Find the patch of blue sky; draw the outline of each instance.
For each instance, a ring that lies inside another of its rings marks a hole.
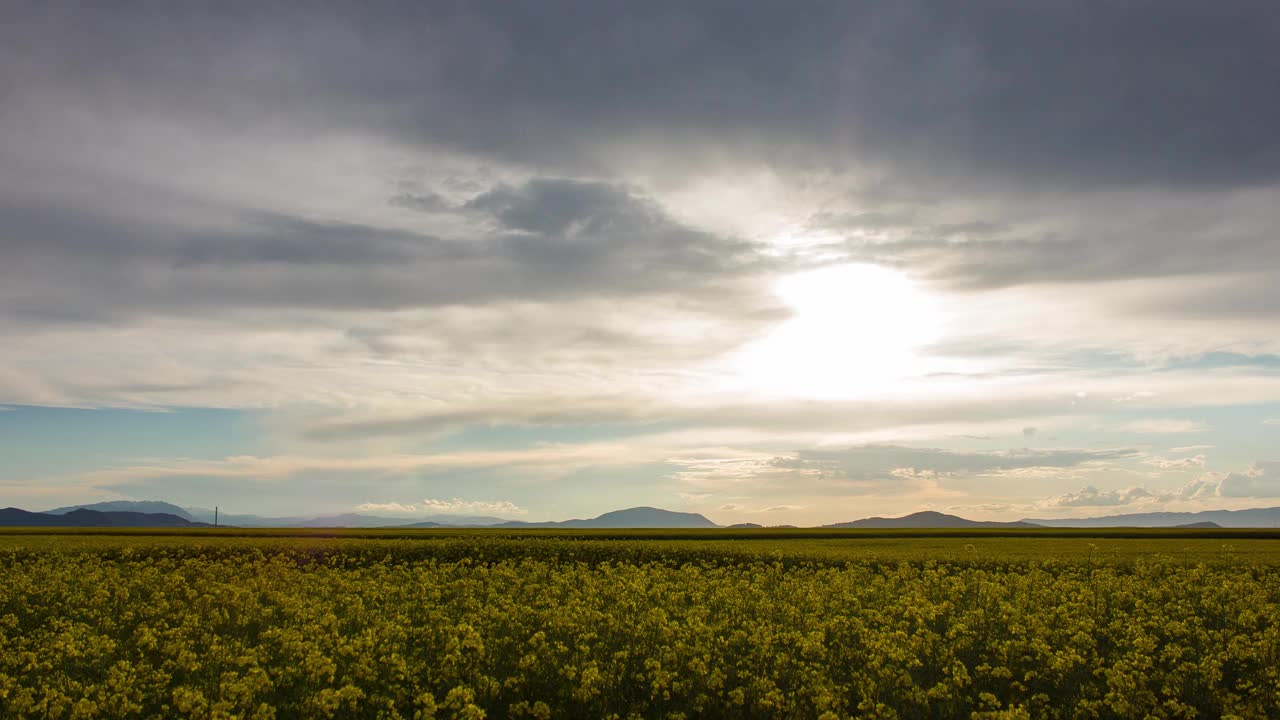
[[[1117,408],[1085,424],[1038,434],[1027,440],[1030,447],[1047,446],[1103,447],[1131,447],[1141,450],[1144,455],[1176,457],[1198,454],[1207,455],[1208,469],[1222,471],[1242,470],[1258,460],[1276,459],[1277,454],[1271,451],[1280,435],[1280,426],[1265,424],[1266,419],[1280,417],[1280,404],[1268,404],[1210,406],[1162,409],[1144,408]]]
[[[96,470],[156,457],[214,459],[257,452],[260,441],[258,431],[249,414],[243,411],[201,408],[177,408],[161,411],[126,409],[92,409],[27,406],[8,406],[12,410],[0,413],[0,480],[31,479]]]
[[[1268,449],[1280,446],[1280,424],[1267,423],[1280,417],[1280,404],[1265,404],[1162,408],[1134,408],[1121,405],[1067,424],[1049,424],[1037,427],[1035,421],[1027,421],[1028,431],[1022,432],[957,435],[935,442],[913,443],[969,451],[1000,451],[1023,448],[1040,449],[1069,448],[1133,448],[1140,453],[1127,463],[1140,464],[1147,456],[1182,457],[1198,454],[1206,455],[1209,469],[1224,471],[1242,470],[1258,460],[1277,460],[1280,456]],[[1114,461],[1123,466],[1127,461]]]
[[[1168,371],[1193,370],[1206,370],[1226,368],[1250,368],[1271,371],[1280,371],[1280,355],[1270,354],[1251,355],[1247,354],[1227,352],[1211,352],[1196,356],[1177,359],[1168,363],[1161,369]]]
[[[560,517],[592,517],[611,510],[637,506],[656,506],[677,509],[680,504],[675,483],[669,476],[679,468],[669,463],[646,462],[619,466],[577,468],[556,480],[557,510],[554,514]],[[526,485],[520,488],[512,487],[511,497],[517,503],[532,507],[545,506],[545,500],[540,497],[546,490],[535,485]]]

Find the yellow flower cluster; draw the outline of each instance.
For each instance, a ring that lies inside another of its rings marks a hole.
[[[495,538],[453,543],[356,541],[310,551],[264,539],[223,546],[119,550],[105,537],[97,550],[0,552],[0,717],[7,718],[716,718],[1135,718],[1276,717],[1280,706],[1280,567],[1192,565],[1169,561],[1100,565],[1081,560],[1039,563],[925,562],[784,563],[765,556],[639,558],[633,541],[557,546],[556,553],[530,552],[531,541]]]

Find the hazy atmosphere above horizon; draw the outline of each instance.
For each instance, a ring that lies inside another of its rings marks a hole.
[[[636,504],[703,513],[716,522],[809,525],[928,510],[996,520],[1280,505],[1280,59],[1280,6],[1258,2],[726,2],[6,3],[0,11],[0,505],[35,509],[123,498],[270,515],[352,512],[409,517],[450,512],[535,520],[587,517]]]

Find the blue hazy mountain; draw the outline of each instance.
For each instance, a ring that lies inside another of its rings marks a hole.
[[[102,511],[79,508],[56,514],[52,513],[37,513],[10,507],[0,510],[0,526],[19,527],[208,527],[205,523],[194,522],[170,513],[145,513],[125,511]]]
[[[189,520],[203,520],[193,516],[185,509],[167,502],[159,501],[108,501],[89,504],[67,506],[44,511],[48,514],[62,515],[73,511],[82,509],[103,512],[124,512],[169,514]]]
[[[496,527],[513,528],[527,527],[582,528],[715,528],[720,527],[701,514],[671,511],[657,508],[644,506],[609,512],[591,519],[575,519],[556,522],[531,522],[515,521],[502,523]]]
[[[622,528],[717,528],[716,524],[700,514],[670,511],[652,507],[636,507],[607,513],[594,518],[532,523],[488,516],[448,515],[439,514],[409,518],[384,517],[354,513],[278,517],[220,512],[217,518],[219,525],[243,527],[375,528],[380,527],[507,527]],[[101,512],[130,512],[138,514],[162,514],[174,516],[192,522],[212,524],[214,520],[214,509],[195,507],[184,508],[162,501],[110,501],[85,505],[68,506],[37,514],[62,515],[81,510]]]
[[[252,514],[218,513],[219,525],[245,527],[338,527],[363,528],[391,527],[612,528],[713,528],[720,527],[703,515],[645,506],[613,511],[593,518],[540,522],[514,521],[498,517],[435,514],[413,518],[376,516],[351,513],[324,516],[310,515],[271,517]],[[874,517],[822,526],[829,528],[856,528],[881,529],[932,528],[936,529],[1066,527],[1091,528],[1124,527],[1280,528],[1280,507],[1237,510],[1211,510],[1196,512],[1160,512],[1134,513],[1087,518],[1025,519],[1015,522],[976,521],[933,511],[920,512],[896,518]],[[9,507],[0,518],[0,525],[31,526],[84,526],[89,522],[105,526],[137,526],[178,527],[187,524],[213,524],[214,510],[195,507],[184,508],[164,501],[144,501],[111,501],[62,507],[39,513]],[[73,513],[99,513],[104,516],[82,515],[67,519]],[[753,523],[741,523],[732,527],[758,527]]]
[[[1280,507],[1234,510],[1211,510],[1195,512],[1153,512],[1124,514],[1076,519],[1025,519],[1024,522],[1045,526],[1090,528],[1107,527],[1171,527],[1208,522],[1214,523],[1223,528],[1280,528]]]
[[[345,513],[330,515],[310,515],[271,517],[249,514],[234,514],[223,512],[219,514],[219,524],[243,527],[341,527],[364,528],[389,527],[488,526],[508,522],[506,518],[486,516],[448,515],[439,514],[414,517],[385,517],[352,513]],[[214,514],[213,509],[190,507],[184,509],[196,520],[212,523]]]
[[[959,529],[966,528],[1027,528],[1036,527],[1028,521],[1013,522],[976,521],[932,511],[923,511],[896,518],[872,517],[854,521],[822,526],[828,528],[906,529],[915,528]]]

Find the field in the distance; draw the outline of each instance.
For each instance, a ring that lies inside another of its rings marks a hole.
[[[346,717],[367,718],[484,717],[1279,717],[1280,707],[1280,534],[1275,531],[1173,530],[1061,531],[537,531],[48,530],[0,529],[0,717]]]
[[[1067,528],[938,530],[932,529],[871,530],[861,529],[645,529],[623,530],[583,529],[341,529],[253,528],[190,529],[106,528],[0,528],[0,551],[153,549],[168,548],[186,552],[196,548],[285,548],[303,552],[392,549],[397,557],[473,558],[486,554],[536,556],[646,560],[717,560],[728,558],[830,563],[943,561],[967,563],[1008,562],[1090,562],[1096,564],[1150,562],[1280,565],[1280,529],[1229,529],[1117,528],[1100,530]]]

